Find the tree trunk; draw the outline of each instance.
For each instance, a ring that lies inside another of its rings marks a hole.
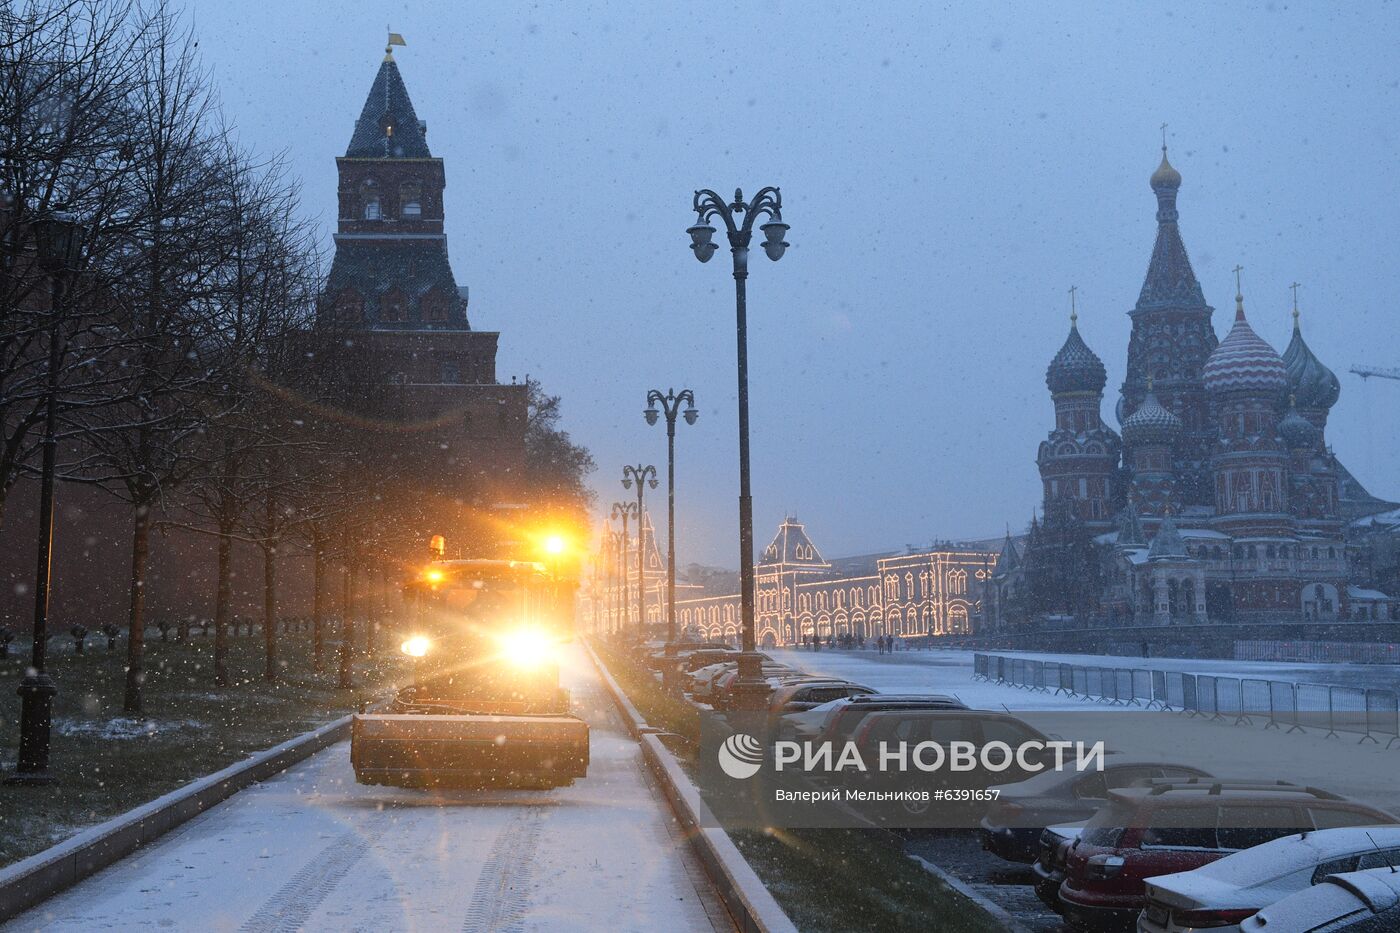
[[[144,675],[143,663],[144,645],[144,634],[145,586],[149,541],[150,520],[148,503],[138,503],[135,507],[132,540],[127,665],[125,687],[124,710],[130,713],[142,713]]]
[[[264,565],[264,624],[265,662],[264,679],[274,683],[278,678],[278,653],[276,611],[276,568],[277,548],[275,539],[263,547]]]
[[[221,528],[218,537],[217,578],[214,624],[214,676],[216,685],[222,687],[229,686],[227,663],[229,630],[228,632],[232,577],[231,560],[232,538],[228,529]]]
[[[349,535],[346,534],[346,553],[343,586],[341,636],[339,648],[339,689],[353,689],[352,667],[353,643],[353,614],[354,568],[353,559],[349,552]]]
[[[324,535],[319,532],[313,532],[313,612],[312,623],[313,645],[313,670],[319,674],[324,668],[324,597],[325,575],[325,544]]]
[[[364,612],[364,621],[365,635],[364,642],[366,659],[372,658],[374,649],[376,629],[381,614],[379,610],[379,593],[376,584],[377,575],[368,567],[365,575]]]

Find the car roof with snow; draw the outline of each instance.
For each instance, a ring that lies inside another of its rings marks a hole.
[[[1395,929],[1400,919],[1400,873],[1387,867],[1328,876],[1323,882],[1299,891],[1263,908],[1240,924],[1241,933],[1302,933],[1322,929],[1377,931]],[[1339,927],[1332,924],[1343,918],[1353,920],[1353,926]],[[1369,919],[1380,923],[1369,927],[1361,925]]]
[[[1281,837],[1232,854],[1195,870],[1154,877],[1149,884],[1182,893],[1192,893],[1195,888],[1246,888],[1263,885],[1297,871],[1309,869],[1338,858],[1375,852],[1395,864],[1400,864],[1400,825],[1368,827],[1347,827],[1323,829]]]

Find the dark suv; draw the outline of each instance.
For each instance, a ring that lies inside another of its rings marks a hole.
[[[1394,815],[1320,789],[1277,782],[1224,781],[1206,778],[1181,781],[1155,781],[1149,786],[1111,790],[1108,804],[1090,819],[1066,856],[1065,879],[1059,890],[1062,913],[1073,926],[1083,929],[1131,929],[1146,900],[1145,878],[1192,870],[1232,853],[1287,835],[1314,829],[1397,823]]]

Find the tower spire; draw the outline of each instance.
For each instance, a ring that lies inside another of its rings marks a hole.
[[[1243,301],[1241,279],[1242,265],[1237,264],[1233,270],[1236,280],[1236,314],[1235,318],[1236,322],[1245,320],[1245,315]]]
[[[1295,281],[1289,286],[1292,292],[1293,305],[1292,310],[1293,328],[1296,333],[1300,330],[1300,313],[1298,305],[1298,290],[1302,285]]]
[[[1077,328],[1077,311],[1076,300],[1077,286],[1072,285],[1068,290],[1071,302],[1071,313],[1070,320],[1072,328]]]

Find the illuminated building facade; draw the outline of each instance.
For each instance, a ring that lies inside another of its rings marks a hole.
[[[969,634],[980,627],[983,610],[982,595],[997,553],[970,545],[940,544],[924,549],[827,561],[815,547],[802,523],[789,516],[760,555],[755,568],[757,643],[768,646],[800,643],[804,636],[872,638],[881,635]],[[732,640],[738,637],[741,622],[739,594],[677,598],[677,620],[679,628],[705,637]]]

